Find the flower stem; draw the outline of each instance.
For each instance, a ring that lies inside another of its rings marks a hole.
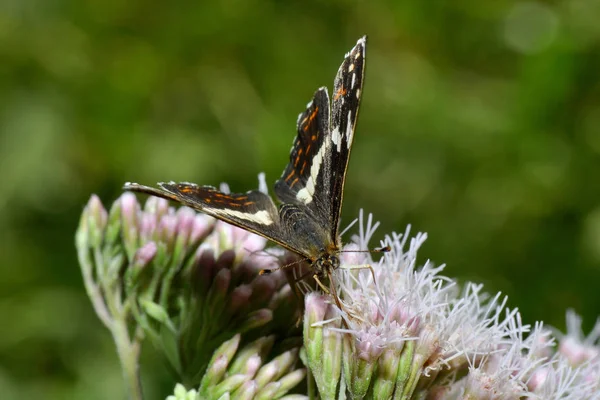
[[[139,372],[139,356],[141,347],[140,343],[142,331],[139,327],[135,332],[133,340],[130,339],[126,321],[121,319],[114,321],[111,329],[124,377],[127,392],[130,400],[143,400],[143,396]]]
[[[315,387],[314,377],[313,376],[312,371],[310,368],[306,368],[307,372],[306,378],[307,382],[307,388],[309,399],[310,400],[316,400]]]

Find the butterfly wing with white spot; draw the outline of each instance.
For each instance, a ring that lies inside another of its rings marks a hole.
[[[306,209],[306,213],[322,224],[326,224],[332,242],[337,242],[339,220],[341,211],[344,183],[360,101],[364,72],[364,62],[366,37],[362,37],[346,56],[337,73],[334,83],[334,91],[330,113],[329,97],[325,87],[318,90],[304,112],[298,117],[297,133],[290,156],[290,161],[283,174],[275,185],[276,196],[284,203],[290,203]]]
[[[339,69],[334,82],[334,91],[332,97],[332,107],[331,111],[330,136],[333,148],[332,149],[329,169],[330,173],[327,183],[328,187],[326,190],[329,194],[330,208],[329,216],[333,230],[331,235],[335,238],[338,234],[339,220],[341,212],[344,186],[348,163],[356,125],[362,92],[364,75],[366,40],[366,36],[359,40],[354,48],[348,53]]]
[[[294,204],[311,212],[314,217],[323,220],[321,217],[326,217],[329,205],[328,193],[323,191],[328,172],[324,169],[328,165],[327,160],[331,158],[331,142],[329,138],[329,124],[330,116],[328,92],[326,88],[320,88],[314,95],[306,110],[298,116],[297,127],[297,132],[290,155],[290,161],[279,180],[275,183],[275,192],[281,203]]]
[[[127,183],[123,189],[157,196],[177,202],[201,212],[251,232],[257,234],[297,253],[301,253],[298,249],[291,247],[291,242],[285,231],[281,227],[279,213],[271,197],[261,191],[255,190],[243,194],[227,193],[222,192],[210,186],[200,186],[189,183],[159,183],[159,188],[154,188],[133,183]]]

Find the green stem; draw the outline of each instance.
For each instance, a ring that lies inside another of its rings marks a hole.
[[[133,340],[130,339],[126,321],[119,319],[114,321],[112,328],[112,332],[121,366],[123,371],[126,388],[130,400],[143,400],[143,396],[139,372],[139,363],[141,331],[138,327]]]
[[[90,249],[85,248],[83,249],[78,249],[79,262],[81,267],[84,285],[87,293],[91,301],[95,311],[101,321],[106,327],[110,329],[112,322],[100,289],[94,280],[93,275],[93,264],[89,250]]]
[[[306,368],[307,372],[306,379],[307,377],[307,389],[309,397],[309,400],[316,400],[315,389],[315,384],[311,369],[307,366]]]
[[[113,337],[123,373],[128,397],[132,400],[143,400],[142,390],[139,373],[139,359],[142,336],[142,330],[138,325],[131,339],[128,324],[128,319],[130,315],[130,306],[122,303],[121,293],[123,289],[120,281],[115,282],[108,278],[105,273],[109,267],[106,263],[106,259],[102,255],[97,249],[95,255],[96,265],[102,265],[98,272],[98,280],[104,294],[104,303],[108,312],[111,317],[109,328]]]

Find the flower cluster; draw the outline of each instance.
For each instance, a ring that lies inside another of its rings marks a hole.
[[[138,370],[138,356],[143,339],[149,339],[164,355],[179,381],[188,387],[197,387],[205,376],[213,352],[223,343],[235,335],[242,334],[245,341],[267,336],[283,330],[289,333],[298,317],[298,302],[281,272],[260,277],[259,271],[279,265],[278,258],[263,251],[266,241],[262,238],[183,207],[175,210],[165,200],[150,196],[142,208],[132,193],[125,193],[106,211],[97,197],[93,195],[84,210],[76,236],[76,244],[85,285],[97,314],[113,335],[132,398],[141,398]],[[280,371],[287,371],[293,363],[289,363]]]
[[[258,271],[290,265],[300,266],[298,259],[275,249],[265,250],[265,239],[184,208],[170,208],[166,201],[150,197],[142,208],[133,195],[124,193],[107,212],[96,195],[91,198],[82,215],[75,240],[85,285],[97,314],[113,335],[132,399],[142,399],[138,368],[140,346],[146,338],[162,351],[180,383],[168,399],[302,399],[309,398],[334,399],[518,399],[527,398],[600,400],[600,321],[586,338],[581,329],[581,319],[571,311],[567,315],[568,334],[561,334],[538,323],[532,326],[523,323],[517,309],[508,309],[506,296],[487,294],[479,284],[469,283],[462,286],[441,274],[445,266],[435,266],[428,261],[419,266],[416,255],[427,235],[391,234],[381,244],[388,249],[377,262],[365,251],[375,230],[371,217],[365,222],[360,214],[359,233],[340,253],[341,265],[332,278],[340,302],[305,282],[296,282],[298,275],[290,268],[262,276]],[[300,314],[296,295],[305,292],[302,330],[295,328]],[[297,385],[306,378],[306,385]]]
[[[293,369],[298,357],[298,349],[293,349],[282,353],[267,363],[261,366],[262,362],[270,351],[274,343],[274,336],[269,336],[258,339],[239,350],[240,334],[225,342],[216,350],[211,359],[210,366],[206,372],[198,390],[186,391],[182,385],[176,386],[174,396],[169,396],[166,400],[187,399],[191,400],[212,399],[270,399],[275,398],[287,400],[297,400],[307,398],[301,395],[284,395],[306,377],[304,369]]]
[[[356,399],[366,398],[381,399],[518,399],[525,398],[564,399],[600,399],[600,361],[598,345],[600,322],[586,340],[581,333],[579,320],[571,315],[569,319],[572,332],[561,339],[558,354],[553,351],[554,337],[540,322],[533,327],[523,324],[519,312],[506,307],[507,298],[486,295],[481,286],[468,282],[461,291],[455,282],[440,274],[444,267],[434,267],[429,261],[417,269],[417,251],[427,236],[420,234],[410,240],[406,234],[387,236],[383,244],[391,249],[376,263],[365,253],[343,252],[342,266],[336,275],[342,304],[341,310],[328,297],[315,293],[308,295],[305,302],[304,337],[308,365],[322,399],[336,399],[343,395]],[[345,250],[365,249],[375,229],[370,217],[364,227],[361,214],[361,233]]]

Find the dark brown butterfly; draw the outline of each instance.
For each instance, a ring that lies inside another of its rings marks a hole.
[[[318,277],[328,277],[331,283],[332,272],[341,264],[338,256],[341,246],[339,226],[344,184],[362,92],[365,63],[366,37],[362,37],[346,56],[338,71],[334,81],[334,91],[331,101],[326,86],[318,89],[304,112],[299,115],[297,122],[297,134],[291,150],[290,161],[274,188],[277,197],[281,204],[278,208],[270,196],[258,190],[253,190],[243,194],[225,193],[209,186],[200,186],[190,183],[159,183],[159,189],[128,182],[123,189],[154,195],[175,201],[226,222],[264,237],[301,256],[310,263],[314,276],[321,287],[328,291],[319,281]],[[339,303],[334,287],[330,284],[335,300]]]

